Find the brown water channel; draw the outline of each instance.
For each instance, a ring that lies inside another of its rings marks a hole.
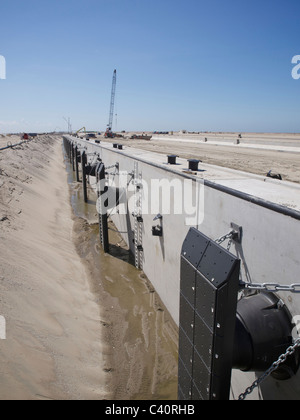
[[[90,188],[88,205],[83,203],[82,183],[77,183],[70,165],[66,163],[68,174],[71,196],[71,201],[75,216],[74,237],[78,253],[84,260],[89,273],[91,290],[98,302],[106,347],[104,358],[107,366],[104,370],[107,374],[107,383],[112,399],[121,400],[177,400],[178,333],[178,329],[151,284],[142,271],[135,269],[134,260],[121,236],[111,221],[109,223],[110,254],[105,254],[100,246],[99,238],[98,217],[96,209],[96,196]]]

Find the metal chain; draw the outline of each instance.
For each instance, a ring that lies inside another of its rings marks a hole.
[[[295,283],[290,285],[281,285],[277,283],[261,283],[263,284],[255,283],[244,283],[240,283],[241,288],[247,289],[248,290],[252,290],[270,292],[277,292],[282,291],[294,293],[300,293],[300,285],[299,283]]]
[[[294,344],[287,349],[286,353],[282,354],[277,361],[273,363],[271,367],[259,378],[255,381],[254,381],[252,385],[246,389],[244,393],[243,393],[239,396],[238,400],[242,401],[246,399],[255,389],[259,387],[259,385],[267,379],[280,365],[284,363],[289,356],[293,355],[298,348],[300,348],[300,338],[296,340]]]
[[[228,252],[230,250],[233,239],[233,238],[236,234],[236,231],[232,230],[232,231],[225,235],[215,240],[216,243],[220,245],[221,244],[227,240],[229,239],[229,244],[228,242],[227,248]]]
[[[107,170],[111,169],[116,168],[117,165],[115,165],[117,164],[105,167],[106,171]]]
[[[248,283],[240,282],[240,287],[249,290],[261,291],[270,292],[279,292],[281,291],[293,293],[300,293],[300,283],[296,283],[289,285],[283,285],[276,283]],[[215,240],[216,243],[221,244],[227,240],[229,240],[227,247],[228,252],[231,247],[234,238],[237,234],[235,230],[232,231],[225,235]]]

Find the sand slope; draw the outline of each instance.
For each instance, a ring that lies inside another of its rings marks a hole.
[[[49,136],[42,136],[29,144],[0,152],[0,315],[5,317],[7,324],[7,340],[0,340],[0,399],[82,399],[109,398],[106,388],[106,375],[103,371],[105,348],[101,343],[102,333],[98,305],[90,291],[84,266],[77,253],[72,240],[73,226],[71,207],[67,198],[69,193],[65,169],[62,158],[61,139]],[[5,143],[10,140],[14,143],[16,139],[0,139]]]

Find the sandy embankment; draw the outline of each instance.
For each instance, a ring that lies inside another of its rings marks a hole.
[[[73,241],[73,226],[71,206],[68,199],[69,191],[65,169],[62,159],[61,139],[43,136],[28,144],[0,152],[0,314],[6,318],[7,326],[7,340],[0,340],[0,399],[81,399],[110,398],[106,388],[105,355],[107,350],[102,342],[102,325],[95,296],[90,292],[85,268],[76,251]],[[18,139],[6,139],[1,138],[0,147],[6,145],[8,140],[15,144]]]

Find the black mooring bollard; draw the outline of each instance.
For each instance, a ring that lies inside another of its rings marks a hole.
[[[176,165],[176,160],[178,156],[176,155],[168,155],[168,164],[175,165]]]
[[[200,160],[194,159],[190,159],[188,160],[189,164],[189,169],[192,171],[198,171],[198,166],[200,162]]]

